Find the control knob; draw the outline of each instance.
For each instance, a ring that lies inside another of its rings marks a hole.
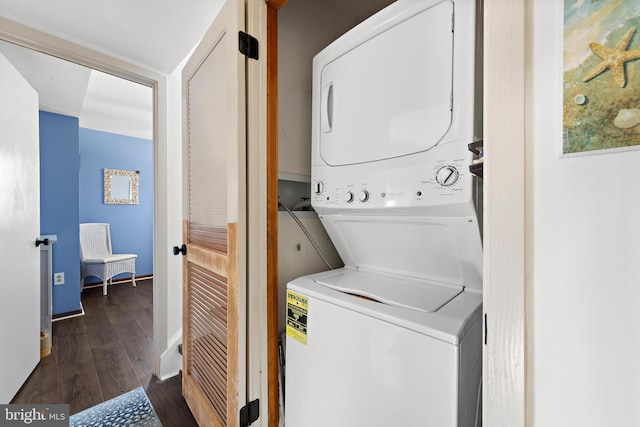
[[[359,194],[359,198],[360,202],[366,202],[369,198],[369,192],[366,190],[362,190]]]
[[[455,166],[449,165],[441,166],[437,171],[435,176],[436,180],[441,186],[448,187],[456,183],[459,177],[459,172]]]
[[[351,191],[347,191],[345,194],[344,198],[345,202],[350,203],[354,200],[354,195]]]

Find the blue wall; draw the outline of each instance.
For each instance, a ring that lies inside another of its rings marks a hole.
[[[79,129],[80,160],[79,199],[79,222],[104,222],[110,224],[113,253],[134,253],[138,255],[136,262],[136,276],[153,274],[153,212],[154,200],[153,141],[83,128]],[[139,205],[104,205],[103,173],[105,168],[139,171]],[[131,277],[129,274],[122,274],[115,278]],[[90,277],[89,282],[99,280]]]
[[[52,296],[53,314],[72,312],[80,309],[79,225],[79,127],[77,118],[40,111],[40,170],[41,234],[57,234],[58,240],[53,246],[53,273],[65,272],[65,285],[53,286]]]
[[[154,191],[153,176],[153,141],[80,128],[78,118],[40,111],[40,170],[41,234],[57,234],[58,239],[53,248],[53,273],[63,272],[65,276],[65,285],[53,286],[52,301],[54,315],[80,310],[80,270],[79,223],[84,222],[107,222],[111,224],[112,245],[114,253],[137,253],[136,276],[151,275],[153,271],[153,198]],[[104,205],[103,172],[104,168],[132,170],[139,170],[139,205]],[[128,273],[117,277],[129,277]]]

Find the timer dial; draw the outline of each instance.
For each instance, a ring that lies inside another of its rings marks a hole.
[[[458,181],[459,176],[459,172],[455,166],[449,165],[441,166],[437,171],[435,176],[437,183],[444,187],[448,187],[454,184]]]

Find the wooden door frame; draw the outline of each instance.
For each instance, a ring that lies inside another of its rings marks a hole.
[[[287,3],[287,0],[265,0],[267,4],[267,148],[267,340],[268,392],[268,427],[277,427],[279,419],[278,342],[278,199],[278,10]]]

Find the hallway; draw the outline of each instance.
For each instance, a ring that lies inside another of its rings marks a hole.
[[[135,288],[128,282],[110,286],[108,296],[103,296],[100,287],[85,290],[81,296],[86,315],[53,322],[53,343],[51,355],[41,361],[11,403],[66,403],[70,405],[70,415],[139,387],[143,386],[159,417],[165,426],[188,426],[196,424],[181,394],[181,381],[179,375],[161,383],[153,374],[153,279],[138,280]]]

